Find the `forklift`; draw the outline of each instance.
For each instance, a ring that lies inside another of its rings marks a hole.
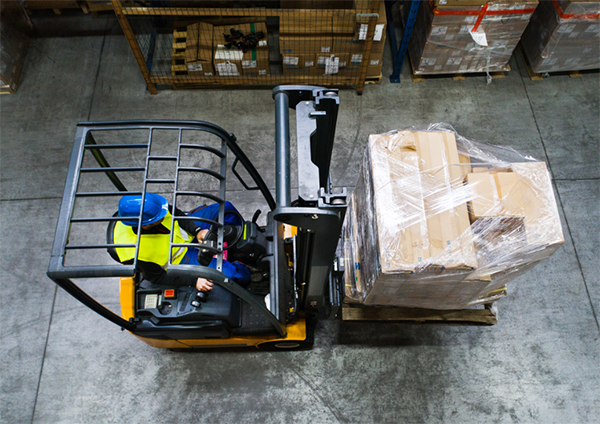
[[[279,86],[274,88],[276,149],[276,190],[274,199],[261,176],[238,144],[235,136],[216,125],[200,121],[147,120],[78,123],[48,271],[49,278],[90,309],[154,347],[174,349],[220,348],[250,346],[267,350],[312,348],[316,319],[338,316],[343,300],[343,263],[337,251],[347,205],[345,188],[334,194],[329,173],[339,104],[338,90],[312,86]],[[142,195],[142,203],[155,186],[167,186],[173,208],[184,208],[186,204],[207,202],[219,204],[218,220],[205,220],[190,216],[177,216],[171,222],[171,235],[176,220],[199,220],[209,224],[215,236],[208,242],[177,243],[171,238],[167,277],[200,277],[213,281],[214,287],[210,292],[200,292],[193,286],[158,286],[144,280],[137,270],[140,235],[135,244],[115,244],[113,238],[114,224],[125,219],[113,213],[119,198],[126,194]],[[265,225],[258,225],[259,210],[236,230],[233,241],[227,233],[225,203],[228,169],[246,191],[259,191],[269,208]],[[120,315],[102,304],[83,289],[91,283],[119,277]],[[245,288],[223,274],[223,261],[237,259],[250,266],[254,272],[251,287]],[[182,247],[199,249],[202,254],[216,259],[216,267],[173,263],[173,251]],[[297,197],[293,200],[291,185],[290,109],[296,110],[297,158]],[[112,260],[116,248],[136,248],[133,263],[123,264]],[[175,151],[167,154],[161,151],[160,139],[163,134],[174,134],[177,138]],[[88,242],[91,234],[101,234],[106,240]],[[91,176],[103,179],[102,183],[89,183]],[[157,171],[169,168],[166,176]],[[217,140],[211,144],[204,139]]]

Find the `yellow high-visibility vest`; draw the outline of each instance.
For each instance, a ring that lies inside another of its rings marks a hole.
[[[141,234],[138,258],[140,260],[154,263],[166,270],[169,259],[169,252],[168,252],[171,234]],[[119,221],[115,224],[114,235],[114,244],[135,244],[137,240],[137,235],[132,228]],[[174,222],[173,243],[190,243],[195,237],[190,235],[180,227],[177,221]],[[115,248],[121,263],[135,258],[135,248]],[[173,258],[172,263],[176,264],[180,263],[187,251],[187,247],[172,247],[172,254]],[[171,213],[168,212],[161,224],[170,230],[173,218]]]

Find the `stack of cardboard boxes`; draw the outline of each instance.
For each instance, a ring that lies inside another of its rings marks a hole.
[[[542,1],[533,16],[529,25],[522,38],[522,45],[528,61],[533,71],[538,73],[564,71],[592,69],[600,68],[600,2],[596,1],[568,0],[557,0],[555,1]]]
[[[485,297],[553,253],[564,240],[549,173],[543,162],[511,163],[498,162],[498,166],[474,166],[470,160],[489,163],[489,156],[478,158],[460,154],[454,134],[450,132],[402,132],[370,136],[359,180],[352,196],[343,229],[345,267],[346,301],[365,304],[445,309],[463,308],[483,302]]]
[[[421,2],[409,45],[409,54],[414,74],[437,74],[499,71],[504,70],[527,25],[538,3],[538,0],[497,0],[493,1],[469,0],[437,0]],[[402,10],[403,20],[405,24],[411,2],[405,2]]]
[[[330,76],[358,76],[365,52],[368,24],[368,18],[356,17],[355,10],[340,9],[331,15],[321,14],[314,11],[309,11],[287,15],[281,18],[279,42],[284,74],[291,75]],[[367,70],[367,76],[379,76],[381,72],[382,55],[385,42],[385,8],[383,0],[380,4],[380,10],[372,45],[370,61]]]
[[[269,56],[266,24],[262,22],[222,26],[214,26],[210,24],[198,22],[187,27],[186,50],[185,54],[187,70],[189,75],[209,76],[263,76],[270,75],[269,66]],[[225,34],[230,35],[231,28],[245,34],[263,32],[264,38],[258,41],[256,48],[244,52],[234,47],[226,48]]]

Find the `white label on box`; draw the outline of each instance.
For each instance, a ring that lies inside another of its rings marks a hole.
[[[385,29],[385,24],[377,24],[375,27],[375,31],[373,37],[373,41],[381,41],[383,35],[384,27]]]
[[[371,66],[375,66],[379,65],[379,60],[371,60],[370,63]]]
[[[324,66],[328,57],[329,56],[319,56],[318,59],[318,66]]]
[[[331,49],[330,47],[321,47],[321,52],[324,53],[329,53]]]
[[[260,70],[258,71],[259,75],[266,75],[267,72],[266,69],[262,69],[264,70]]]
[[[258,45],[260,47],[267,46],[267,40],[262,39],[264,40],[259,40]]]
[[[446,34],[448,28],[445,26],[443,27],[432,27],[431,30],[431,35],[442,35]]]
[[[158,295],[156,294],[150,294],[145,296],[144,307],[144,309],[154,309],[157,307],[158,301]]]
[[[208,76],[213,76],[213,73],[211,72],[205,72],[205,74],[203,75]]]
[[[304,65],[306,69],[307,68],[310,67],[314,67],[314,61],[306,61]]]
[[[463,59],[464,58],[449,58],[447,62],[446,61],[446,65],[451,66],[453,66],[460,65]]]
[[[445,35],[447,36],[443,39],[446,41],[450,41],[453,40],[455,36],[454,34],[449,34],[451,35]]]
[[[360,64],[362,61],[363,54],[353,54],[351,58],[351,64]]]
[[[367,36],[368,28],[368,24],[361,24],[359,30],[358,40],[366,40]]]
[[[439,3],[441,5],[447,4],[447,0],[440,0]]]
[[[580,32],[572,32],[569,36],[569,38],[577,38],[579,36]]]
[[[347,62],[345,61],[343,62],[339,62],[339,67],[342,68],[347,66]]]
[[[215,60],[240,61],[243,59],[243,52],[239,50],[234,50],[226,49],[223,45],[223,47],[219,45],[215,54]]]
[[[438,71],[442,69],[442,65],[437,65],[434,67],[434,71]]]
[[[599,33],[600,31],[600,25],[596,24],[593,24],[589,25],[585,32],[588,33]]]
[[[202,64],[189,64],[187,65],[188,71],[192,72],[203,71],[203,69]]]
[[[577,24],[562,24],[564,25],[560,25],[557,31],[557,33],[570,33],[575,29],[576,25]]]
[[[238,70],[236,64],[228,62],[222,62],[224,63],[219,63],[215,64],[217,71],[220,76],[238,76],[240,75]]]
[[[542,61],[541,65],[553,65],[557,63],[558,59],[559,58],[547,58]]]
[[[325,73],[326,75],[337,74],[339,71],[339,57],[336,57],[332,55],[331,57],[327,57],[325,61]]]
[[[474,41],[479,45],[484,46],[488,46],[487,39],[485,32],[480,28],[475,32],[470,32],[470,34]]]
[[[299,62],[299,57],[288,56],[284,56],[283,59],[283,63],[284,65],[293,66],[297,66]]]
[[[424,66],[432,66],[436,64],[437,58],[423,58],[422,61],[421,61]]]
[[[242,61],[242,68],[244,69],[257,68],[257,61],[255,60],[245,60],[247,61]]]

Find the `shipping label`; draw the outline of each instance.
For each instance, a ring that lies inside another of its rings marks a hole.
[[[382,37],[383,37],[383,33],[385,26],[385,24],[377,24],[375,27],[375,31],[373,37],[373,41],[381,41]]]
[[[351,58],[351,64],[353,65],[357,65],[361,63],[363,55],[361,54],[353,54]]]
[[[242,61],[242,68],[244,69],[257,68],[257,61],[255,60],[245,60],[247,61]]]
[[[224,63],[219,63],[215,64],[217,71],[220,76],[240,76],[239,71],[236,65],[236,64],[229,62],[222,62]]]
[[[188,64],[187,67],[188,71],[193,72],[198,72],[203,71],[203,69],[202,64]]]
[[[446,26],[442,26],[444,27],[432,27],[431,30],[431,35],[445,35],[447,32],[448,27]]]

